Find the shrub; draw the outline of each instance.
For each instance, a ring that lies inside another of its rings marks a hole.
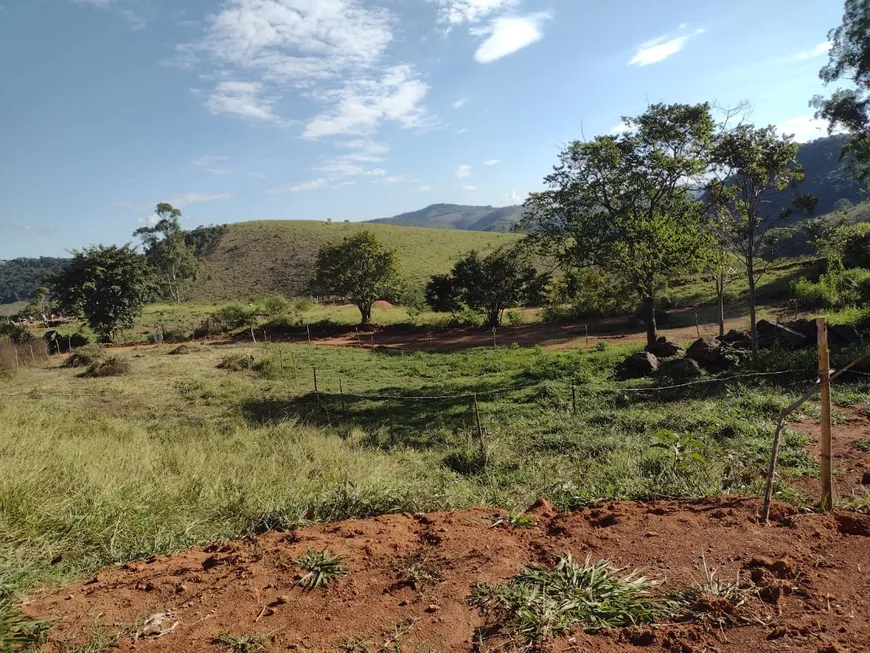
[[[15,343],[23,343],[32,338],[32,335],[26,327],[18,324],[8,323],[0,326],[0,337],[5,337]]]
[[[82,375],[83,378],[95,378],[121,376],[131,373],[131,367],[129,361],[121,359],[116,356],[112,356],[104,360],[92,363]]]
[[[206,321],[208,324],[208,333],[205,335],[220,334],[226,334],[242,328],[253,326],[255,322],[255,315],[253,311],[246,308],[240,304],[231,304],[214,312]]]
[[[290,311],[293,306],[293,303],[282,296],[273,296],[266,299],[264,306],[266,315],[271,318],[279,317],[284,315]]]
[[[443,464],[456,473],[467,476],[472,476],[480,473],[484,471],[488,463],[488,452],[480,447],[475,445],[466,445],[456,449],[444,457]]]
[[[505,320],[508,325],[518,325],[522,323],[522,314],[517,310],[513,309],[506,312],[505,316]]]
[[[63,367],[71,368],[88,367],[103,360],[106,354],[105,348],[101,344],[95,343],[73,350],[63,364]]]
[[[791,292],[800,307],[811,309],[814,308],[822,308],[828,304],[828,295],[826,289],[819,283],[815,283],[805,278],[800,278],[792,282],[791,287]]]

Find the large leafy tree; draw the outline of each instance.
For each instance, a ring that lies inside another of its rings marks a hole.
[[[180,224],[181,211],[168,203],[159,203],[156,208],[155,213],[159,220],[154,226],[138,228],[133,235],[142,239],[147,259],[156,271],[165,295],[178,303],[183,300],[190,285],[196,278],[202,266],[196,256],[195,249],[186,243],[186,236]]]
[[[453,287],[457,290],[459,299],[470,308],[485,313],[488,327],[500,326],[504,311],[525,301],[529,292],[536,288],[537,273],[535,268],[524,251],[518,248],[501,248],[482,258],[478,252],[473,251],[457,262],[452,271]]]
[[[845,0],[843,23],[827,35],[832,45],[829,54],[829,63],[820,70],[820,77],[826,85],[839,81],[849,81],[853,87],[838,89],[829,97],[816,96],[811,103],[817,110],[817,117],[829,120],[831,132],[840,127],[852,134],[851,141],[843,148],[843,155],[854,154],[854,169],[859,179],[870,182],[870,0]]]
[[[705,172],[707,155],[714,127],[709,105],[655,104],[639,117],[625,118],[626,131],[619,135],[599,136],[590,141],[574,141],[561,154],[559,163],[545,180],[549,190],[531,195],[526,204],[527,214],[522,223],[533,242],[571,267],[593,267],[617,278],[631,287],[642,304],[649,343],[657,338],[655,308],[657,291],[667,280],[692,266],[699,256],[699,243],[703,236],[704,206],[694,198],[690,185]]]
[[[151,267],[143,256],[130,245],[120,246],[96,246],[73,253],[73,258],[64,269],[47,278],[53,300],[70,314],[84,315],[89,325],[104,341],[113,342],[118,329],[131,328],[145,303],[155,298],[157,288]]]
[[[361,323],[364,327],[370,323],[372,306],[376,300],[394,296],[399,292],[400,280],[398,260],[396,254],[371,232],[364,231],[335,244],[326,244],[320,250],[316,260],[313,286],[316,293],[350,302],[357,306],[361,314]]]
[[[790,136],[779,136],[774,127],[757,128],[749,124],[741,124],[718,135],[711,154],[711,170],[713,177],[707,186],[707,198],[711,206],[715,229],[721,241],[729,251],[738,257],[744,268],[749,287],[749,305],[753,360],[757,359],[756,300],[756,288],[759,277],[768,269],[765,257],[769,232],[790,215],[790,210],[776,209],[773,203],[774,193],[783,191],[800,182],[804,175],[803,170],[796,162],[795,158],[799,147]],[[808,210],[812,202],[811,198],[795,198],[795,203]]]

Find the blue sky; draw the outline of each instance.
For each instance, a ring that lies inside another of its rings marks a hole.
[[[816,74],[825,61],[827,31],[841,22],[843,0],[731,0],[727,3],[625,0],[209,0],[0,0],[0,258],[62,254],[88,244],[129,242],[133,230],[150,220],[155,203],[168,200],[183,210],[185,226],[259,219],[369,219],[417,209],[435,202],[503,205],[520,202],[540,185],[565,142],[615,130],[622,115],[641,113],[648,103],[714,101],[724,106],[750,100],[755,123],[775,124],[803,141],[823,135],[824,126],[813,123],[808,99],[823,89]]]

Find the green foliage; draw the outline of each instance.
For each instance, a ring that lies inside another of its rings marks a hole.
[[[48,624],[30,619],[25,616],[12,605],[0,592],[0,651],[11,653],[22,651],[31,650],[41,642],[48,628]]]
[[[252,355],[235,353],[224,357],[218,365],[218,369],[223,369],[231,371],[241,371],[253,369],[257,363],[256,359]]]
[[[304,589],[310,591],[319,587],[325,587],[331,582],[349,573],[342,563],[342,556],[330,555],[329,548],[325,548],[318,553],[308,549],[296,562],[306,573],[295,583]]]
[[[503,314],[506,309],[519,305],[527,298],[529,289],[537,279],[537,273],[525,250],[520,248],[498,249],[485,257],[474,251],[458,261],[452,270],[452,285],[461,302],[471,308],[485,313],[487,326],[494,327],[501,325]]]
[[[37,289],[42,286],[45,278],[49,275],[60,271],[69,263],[69,259],[46,257],[38,258],[19,258],[6,261],[0,261],[0,303],[9,303],[29,300]]]
[[[666,451],[671,458],[673,466],[680,469],[688,469],[695,463],[702,463],[707,462],[702,454],[704,450],[704,444],[696,439],[664,428],[655,434],[655,441],[651,444],[652,448]]]
[[[103,340],[112,342],[119,329],[131,328],[144,305],[155,298],[155,283],[152,271],[146,260],[128,245],[120,246],[97,246],[74,252],[73,259],[62,271],[50,276],[48,280],[53,297],[68,313],[85,315],[89,325]]]
[[[846,0],[842,24],[827,35],[832,46],[829,52],[829,63],[820,70],[820,77],[826,85],[846,79],[854,88],[840,88],[827,98],[816,96],[812,101],[817,110],[817,116],[830,122],[830,129],[843,128],[853,136],[843,150],[843,154],[855,156],[853,170],[857,177],[863,181],[870,179],[870,101],[870,5],[864,0]]]
[[[390,298],[398,292],[400,281],[397,253],[388,247],[371,232],[362,232],[335,245],[324,245],[317,256],[313,286],[321,295],[340,299],[355,304],[360,311],[362,325],[368,325],[371,319],[372,304],[379,299]]]
[[[454,314],[461,310],[462,306],[461,295],[460,290],[452,276],[448,274],[438,274],[432,276],[425,288],[425,297],[426,303],[433,311],[440,312],[447,312]]]
[[[227,225],[221,225],[215,226],[200,226],[190,231],[184,233],[184,241],[188,248],[192,249],[195,255],[198,259],[202,259],[213,253],[220,243],[221,239],[228,230]]]
[[[656,338],[655,305],[656,290],[670,278],[689,269],[695,262],[704,231],[705,211],[702,203],[693,200],[685,185],[706,170],[706,154],[712,136],[713,122],[708,105],[652,105],[642,116],[624,119],[628,130],[619,136],[600,136],[590,141],[576,141],[560,154],[560,163],[544,180],[551,190],[531,195],[526,205],[528,213],[522,224],[535,244],[570,267],[595,267],[619,279],[632,289],[645,304],[644,314],[650,342]]]
[[[649,595],[651,582],[635,571],[627,574],[603,561],[592,563],[588,557],[583,565],[574,562],[570,554],[556,558],[555,564],[550,568],[535,566],[525,567],[507,583],[492,585],[479,582],[475,584],[471,601],[485,613],[492,616],[521,640],[539,642],[552,637],[569,634],[577,625],[591,631],[652,623],[659,609]]]
[[[190,287],[200,271],[201,265],[196,257],[194,248],[188,245],[180,223],[181,211],[166,203],[161,203],[156,206],[155,215],[160,219],[154,226],[138,228],[133,234],[141,239],[145,248],[145,255],[149,263],[157,272],[157,276],[163,289],[165,296],[179,302],[186,297]]]
[[[215,334],[227,334],[245,328],[250,328],[256,324],[256,315],[255,311],[240,304],[234,303],[225,306],[212,313],[200,326],[195,334],[196,337]]]
[[[0,338],[5,338],[14,343],[21,344],[26,342],[32,338],[31,332],[24,325],[9,323],[0,325]]]
[[[242,635],[236,635],[226,632],[218,634],[214,640],[217,643],[224,645],[230,653],[257,653],[264,652],[268,650],[265,645],[269,638],[264,635],[257,633]]]
[[[851,306],[863,305],[870,301],[870,270],[860,268],[844,269],[838,266],[833,266],[815,283],[811,282],[806,279],[799,279],[792,283],[791,289],[795,299],[799,305],[805,308],[826,308],[841,309]]]

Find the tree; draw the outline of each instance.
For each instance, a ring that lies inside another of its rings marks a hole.
[[[698,259],[699,243],[703,236],[704,206],[693,198],[689,184],[704,173],[713,124],[709,105],[655,104],[639,117],[623,119],[628,130],[619,135],[598,136],[591,141],[573,142],[560,156],[560,162],[544,180],[550,190],[530,195],[522,224],[532,241],[545,252],[554,255],[569,267],[593,267],[617,278],[631,287],[642,304],[649,344],[657,338],[655,308],[657,291],[668,279],[689,268]]]
[[[159,203],[154,213],[160,218],[155,226],[138,228],[133,234],[142,239],[147,260],[156,270],[165,294],[176,302],[181,302],[191,282],[195,280],[201,268],[201,264],[196,257],[195,249],[187,244],[185,234],[180,225],[181,211],[166,203]]]
[[[473,251],[456,263],[452,272],[453,283],[462,302],[471,308],[485,313],[488,327],[500,326],[504,310],[525,302],[529,289],[536,288],[537,273],[524,251],[517,248],[501,248],[482,258],[477,251]]]
[[[323,246],[317,256],[313,284],[316,294],[333,297],[353,303],[360,310],[362,327],[370,323],[372,305],[376,300],[395,295],[399,291],[400,281],[398,261],[395,251],[388,248],[371,232],[363,231],[336,244]]]
[[[799,147],[790,136],[778,136],[774,127],[757,128],[748,124],[741,124],[717,136],[711,155],[711,171],[715,177],[707,184],[707,197],[713,214],[714,226],[722,243],[739,258],[744,268],[749,287],[750,324],[753,361],[757,361],[758,348],[756,322],[756,288],[758,280],[767,268],[764,254],[768,232],[791,214],[790,210],[771,210],[771,197],[775,191],[783,191],[801,181],[804,175],[802,168],[796,164],[795,157]],[[796,197],[795,203],[806,207],[813,204],[811,200]]]
[[[817,109],[816,117],[829,120],[829,133],[841,127],[853,136],[843,149],[842,156],[854,155],[853,171],[861,181],[870,181],[870,0],[845,0],[843,23],[827,35],[832,46],[829,52],[829,62],[821,69],[819,76],[826,85],[841,80],[849,80],[855,87],[850,89],[838,89],[829,97],[815,96],[810,104]]]
[[[104,341],[113,342],[118,329],[131,328],[144,305],[155,298],[157,288],[152,269],[144,257],[128,244],[124,246],[97,246],[73,252],[73,258],[64,269],[47,278],[53,299],[68,313],[84,315],[89,325]]]
[[[436,274],[431,277],[425,288],[425,297],[426,303],[433,311],[440,312],[449,312],[453,314],[461,310],[462,306],[460,295],[460,290],[457,286],[453,277],[448,274]]]

